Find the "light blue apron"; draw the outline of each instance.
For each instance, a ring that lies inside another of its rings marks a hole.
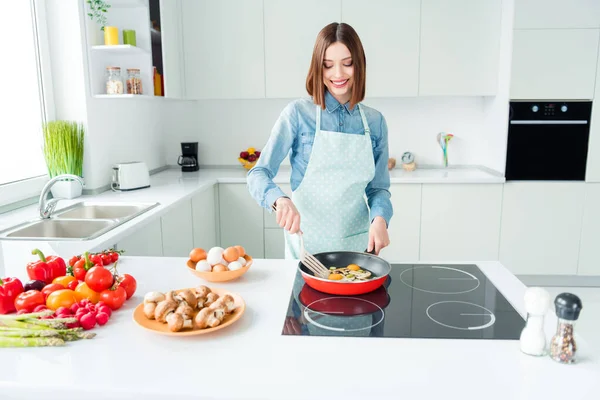
[[[316,132],[311,154],[305,174],[299,186],[292,194],[292,200],[300,213],[304,244],[307,251],[313,254],[331,251],[354,251],[363,252],[367,248],[370,223],[365,189],[376,173],[369,126],[362,108],[358,105],[365,131],[364,135],[327,131],[321,131],[320,126],[321,108],[316,105]],[[298,260],[300,257],[300,241],[298,235],[291,235],[285,230],[285,258]]]

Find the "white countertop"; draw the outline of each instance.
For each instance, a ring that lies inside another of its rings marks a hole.
[[[120,270],[134,275],[138,281],[138,290],[122,309],[114,313],[107,325],[94,328],[98,336],[92,340],[78,341],[59,348],[1,349],[0,378],[0,399],[37,399],[41,398],[102,400],[143,398],[147,400],[162,399],[344,399],[467,399],[506,400],[562,399],[598,399],[600,368],[598,353],[589,348],[581,337],[578,342],[580,363],[562,366],[547,357],[532,357],[521,353],[517,340],[459,340],[286,336],[282,332],[297,264],[293,261],[257,259],[246,275],[236,281],[217,285],[241,295],[247,303],[246,313],[236,323],[212,334],[177,338],[158,335],[140,328],[132,320],[132,312],[147,291],[162,291],[205,284],[186,270],[184,258],[122,258]],[[477,265],[522,315],[524,286],[498,262],[484,262]],[[554,332],[556,320],[550,311],[546,319],[546,333],[549,340]]]
[[[108,248],[132,233],[133,229],[139,229],[170,210],[180,202],[218,183],[246,183],[246,169],[238,168],[209,168],[194,172],[183,173],[179,168],[168,169],[151,176],[151,187],[135,191],[121,192],[108,191],[95,195],[87,195],[71,200],[63,200],[58,203],[59,210],[79,201],[132,202],[158,202],[160,205],[95,239],[84,241],[28,241],[0,240],[0,260],[4,258],[4,267],[0,262],[0,275],[10,275],[15,267],[17,268],[31,260],[31,250],[36,247],[49,254],[56,254],[67,257],[87,251],[98,251]],[[457,167],[447,169],[425,168],[410,172],[397,168],[390,172],[392,184],[410,183],[504,183],[504,178],[480,167]],[[39,217],[37,203],[5,214],[0,214],[0,231]],[[273,181],[278,184],[289,183],[290,169],[283,166]]]

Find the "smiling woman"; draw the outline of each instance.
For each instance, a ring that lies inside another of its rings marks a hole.
[[[291,102],[283,111],[276,123],[256,165],[248,174],[248,186],[251,194],[260,205],[271,212],[274,208],[277,213],[277,222],[285,231],[286,258],[299,260],[301,252],[299,234],[303,234],[305,249],[310,253],[338,251],[372,252],[376,254],[389,244],[387,228],[393,213],[389,192],[390,180],[387,168],[388,156],[388,134],[385,119],[380,112],[361,103],[365,96],[366,58],[360,39],[352,26],[342,23],[332,23],[323,28],[317,36],[306,82],[306,90],[311,97]],[[273,181],[283,160],[289,154],[292,170],[291,177],[292,199],[288,198]]]
[[[39,194],[47,178],[47,171],[42,152],[42,126],[51,104],[45,100],[51,98],[49,91],[49,74],[43,70],[41,62],[41,47],[40,40],[46,35],[39,35],[40,29],[44,29],[43,22],[44,6],[36,0],[14,2],[10,8],[10,18],[6,18],[0,26],[0,36],[7,39],[3,41],[3,54],[11,54],[11,59],[20,61],[16,63],[6,62],[0,63],[0,76],[2,76],[2,91],[7,101],[0,116],[0,136],[1,140],[0,151],[0,206]],[[42,83],[42,76],[47,78]]]

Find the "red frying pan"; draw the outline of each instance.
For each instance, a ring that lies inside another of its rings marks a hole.
[[[348,316],[371,314],[377,312],[381,309],[385,309],[390,304],[390,297],[384,285],[373,291],[367,294],[354,297],[338,296],[333,297],[328,294],[320,292],[312,288],[308,284],[303,286],[299,294],[299,299],[302,304],[311,310],[326,314],[330,314]]]
[[[391,265],[383,259],[373,254],[347,251],[335,251],[319,253],[312,255],[316,258],[328,268],[332,266],[339,267],[344,267],[351,264],[355,264],[371,272],[374,277],[367,281],[351,282],[336,281],[320,278],[313,275],[312,271],[305,266],[300,261],[298,267],[306,284],[318,291],[330,294],[341,295],[357,295],[371,292],[379,288],[386,280],[391,270]]]

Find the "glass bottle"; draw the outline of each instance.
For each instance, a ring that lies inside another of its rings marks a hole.
[[[560,293],[554,301],[556,314],[558,318],[557,326],[557,330],[551,341],[550,351],[550,355],[552,359],[560,363],[569,364],[576,362],[577,347],[574,335],[574,325],[579,316],[582,306],[581,300],[575,295],[570,293]]]
[[[141,77],[139,69],[132,68],[127,70],[128,74],[126,84],[127,82],[127,94],[135,94],[139,95],[143,94]]]
[[[120,67],[114,67],[110,66],[106,68],[106,78],[105,82],[106,86],[106,94],[112,95],[117,94],[123,94],[123,82],[121,76],[121,71]]]

